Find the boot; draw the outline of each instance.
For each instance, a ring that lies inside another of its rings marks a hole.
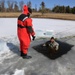
[[[21,57],[24,59],[31,59],[32,57],[25,54],[25,55]]]
[[[26,55],[28,54],[24,54],[22,51],[21,53],[21,57],[24,59],[29,59],[33,57]]]

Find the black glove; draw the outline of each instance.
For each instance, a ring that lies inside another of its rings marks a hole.
[[[32,36],[32,40],[34,41],[35,40],[35,36]]]

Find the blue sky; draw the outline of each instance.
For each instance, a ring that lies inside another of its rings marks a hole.
[[[31,1],[32,3],[32,7],[35,7],[36,4],[38,8],[39,7],[40,7],[41,2],[44,1],[45,2],[45,6],[48,8],[52,8],[56,5],[60,5],[61,7],[61,5],[68,6],[69,4],[70,7],[74,7],[75,5],[75,0],[27,0],[23,0],[26,4],[28,1]],[[17,0],[17,1],[21,1],[22,0]]]
[[[42,1],[46,2],[45,3],[45,5],[47,8],[51,8],[51,10],[54,6],[58,5],[62,6],[62,5],[66,6],[70,5],[68,6],[73,7],[75,6],[75,0],[23,0],[25,2],[23,3],[27,4],[28,1],[31,1],[32,3],[32,8],[36,8],[35,7],[36,4],[37,8],[39,8]],[[16,2],[23,1],[21,0],[15,0],[15,1],[18,1]],[[10,1],[14,1],[14,0],[13,0]],[[6,0],[6,1],[7,1],[8,0]]]

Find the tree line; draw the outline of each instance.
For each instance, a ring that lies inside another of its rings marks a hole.
[[[34,12],[41,12],[43,16],[44,13],[48,13],[52,12],[57,13],[71,13],[75,14],[75,7],[72,7],[72,8],[69,6],[61,6],[57,5],[52,8],[53,9],[48,8],[47,9],[44,1],[40,2],[40,6],[38,10],[37,7],[37,5],[35,5],[35,8],[32,8],[32,3],[30,2],[32,1],[28,1],[27,4],[27,6],[31,8],[33,9],[31,10]],[[22,10],[23,4],[24,6],[24,1],[22,0],[19,2],[18,2],[15,0],[10,0],[4,1],[6,0],[0,0],[0,12],[21,12]],[[26,4],[26,3],[25,2],[25,4]]]
[[[75,7],[71,8],[70,6],[57,6],[59,5],[55,6],[52,10],[52,12],[59,13],[71,13],[75,14]]]
[[[6,0],[0,0],[0,12],[17,12],[22,11],[22,8],[24,4],[24,1],[20,1],[19,3],[15,0],[10,0],[4,1]]]
[[[23,5],[24,5],[24,1],[22,0],[19,2],[18,2],[15,0],[6,0],[8,1],[4,0],[0,0],[0,12],[18,12],[22,11]],[[30,7],[31,7],[31,2],[29,2],[31,1],[27,2],[27,6]]]

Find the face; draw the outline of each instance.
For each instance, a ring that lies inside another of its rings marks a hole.
[[[28,8],[29,13],[32,14],[32,9],[30,8]]]
[[[53,43],[55,40],[53,39],[49,40]]]

